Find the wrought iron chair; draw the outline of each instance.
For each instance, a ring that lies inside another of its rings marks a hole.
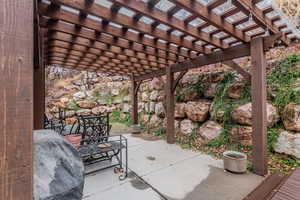
[[[97,171],[105,169],[112,167],[115,167],[115,171],[123,173],[119,177],[121,181],[127,177],[128,170],[127,165],[128,161],[127,144],[127,139],[121,135],[113,136],[109,135],[111,129],[111,125],[109,123],[109,114],[106,115],[88,115],[78,116],[76,124],[74,123],[70,131],[69,136],[64,137],[71,137],[75,134],[77,137],[81,137],[80,144],[76,144],[79,152],[85,164],[88,165],[104,161],[110,161],[111,164],[113,157],[117,158],[118,163],[109,165],[96,170]],[[123,163],[123,149],[125,149],[125,163]],[[124,171],[123,166],[126,166]],[[75,139],[77,143],[79,141]],[[72,130],[75,129],[75,132]],[[96,172],[94,171],[89,173]]]
[[[59,133],[60,135],[64,131],[66,126],[65,119],[65,110],[59,108],[58,119],[49,119],[45,113],[44,116],[44,128],[47,129],[51,129]]]

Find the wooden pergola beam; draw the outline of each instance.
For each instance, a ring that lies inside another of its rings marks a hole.
[[[48,61],[48,65],[57,65],[63,67],[69,67],[73,69],[83,70],[95,72],[110,73],[121,75],[131,76],[130,75],[132,72],[129,70],[125,71],[120,69],[115,68],[113,69],[107,69],[103,67],[102,68],[97,65],[91,65],[95,67],[93,68],[85,66],[87,65],[77,64],[70,62],[57,61],[53,60],[54,61],[49,60],[51,61]],[[134,72],[135,76],[139,76],[141,74]]]
[[[139,73],[147,73],[151,72],[151,70],[143,69],[144,68],[139,68],[139,66],[133,66],[127,63],[118,63],[113,60],[98,60],[93,62],[91,61],[87,61],[80,59],[78,60],[67,57],[67,53],[64,58],[62,57],[58,58],[50,55],[48,58],[48,60],[54,59],[57,61],[66,61],[71,62],[75,64],[79,63],[82,64],[86,65],[87,68],[91,66],[94,66],[109,69],[111,68],[109,66],[113,67],[117,69],[124,70],[130,70],[135,71]]]
[[[34,25],[37,29],[35,32],[35,36],[36,46],[34,50],[35,50],[35,59],[36,57],[34,64],[34,92],[33,90],[34,98],[33,106],[34,112],[34,129],[43,129],[44,127],[45,102],[45,73],[44,52],[43,42],[45,30],[38,28],[38,23]]]
[[[272,33],[277,34],[275,33],[280,33],[278,26],[277,26],[272,23],[272,20],[265,16],[263,10],[261,10],[252,2],[248,0],[233,0],[232,2],[236,7],[240,8],[242,12],[244,12],[245,15],[250,16],[250,10],[253,16],[253,20],[259,25],[264,28],[268,28]],[[289,38],[284,35],[282,35],[281,40],[287,45],[289,45],[291,42]]]
[[[103,44],[107,44],[107,46],[102,45],[101,49],[103,50],[112,51],[119,54],[121,53],[127,56],[137,57],[141,57],[141,55],[147,59],[152,60],[156,62],[163,62],[169,64],[178,60],[178,57],[173,54],[169,54],[165,51],[161,52],[155,49],[146,48],[138,43],[132,43],[129,41],[118,38],[108,35],[99,33],[99,35],[93,31],[86,29],[82,29],[78,31],[75,30],[75,27],[69,24],[65,24],[59,21],[54,24],[45,25],[41,25],[49,30],[56,31],[61,33],[65,33],[71,35],[76,35],[80,38],[88,39],[91,41],[96,41]],[[119,47],[119,51],[113,51],[118,47]],[[68,36],[67,40],[70,41]]]
[[[165,86],[166,104],[166,115],[167,123],[166,130],[167,142],[170,144],[174,144],[176,140],[175,137],[175,116],[174,118],[175,110],[174,91],[174,72],[172,72],[171,67],[172,66],[168,66],[166,69],[166,82]]]
[[[251,87],[252,101],[252,124],[253,130],[252,134],[253,142],[253,163],[254,171],[256,174],[264,176],[268,173],[267,162],[268,164],[267,153],[267,108],[266,110],[267,103],[266,80],[266,72],[267,64],[266,60],[264,43],[263,38],[256,38],[251,41],[251,48],[252,70],[252,83]]]
[[[250,46],[249,42],[244,44],[236,45],[236,46],[228,48],[224,50],[217,51],[208,55],[202,55],[192,59],[171,65],[171,69],[173,73],[178,72],[185,71],[190,69],[197,68],[203,66],[217,63],[235,59],[247,56],[250,56]],[[264,46],[265,50],[266,50],[273,46],[276,39],[281,34],[277,34],[275,35],[274,35],[263,37]],[[139,80],[149,79],[155,77],[165,75],[165,71],[163,70],[158,70],[154,72],[153,73],[138,77],[136,78]]]
[[[0,98],[0,113],[1,117],[0,124],[1,129],[0,134],[0,200],[14,200],[33,199],[33,67],[33,60],[34,56],[33,51],[34,46],[33,27],[34,23],[33,19],[34,9],[34,1],[22,0],[17,1],[0,1],[0,17],[1,15],[0,25],[1,29],[0,34],[0,74],[0,89],[1,93]]]
[[[79,64],[78,63],[86,65],[87,67],[92,66],[96,66],[108,69],[110,69],[110,67],[116,67],[120,69],[125,69],[135,71],[139,73],[148,73],[153,71],[145,69],[133,67],[132,66],[125,63],[114,63],[110,61],[103,61],[101,60],[96,62],[81,60],[77,60],[66,56],[64,57],[58,57],[54,55],[51,55],[46,58],[49,60],[53,60],[65,62],[71,62],[75,64]]]
[[[134,19],[130,17],[123,14],[118,13],[112,14],[109,9],[105,7],[95,3],[90,6],[91,7],[87,7],[84,0],[77,1],[75,2],[71,0],[55,0],[62,5],[68,6],[83,12],[99,17],[108,21],[117,23],[122,25],[127,28],[135,30],[142,34],[149,34],[155,38],[164,40],[178,45],[190,49],[194,49],[195,51],[208,53],[210,52],[205,52],[205,49],[199,45],[191,43],[193,41],[184,40],[180,37],[176,35],[170,34],[166,31],[161,29],[155,29],[149,24],[144,23],[139,21],[139,22],[134,21]],[[54,10],[45,10],[47,11],[40,14],[46,14],[50,12],[57,12]],[[86,19],[82,21],[84,22],[91,19]]]
[[[93,19],[88,18],[83,21],[80,20],[76,14],[62,9],[61,10],[57,10],[50,12],[48,10],[50,6],[46,4],[40,3],[39,6],[39,13],[44,16],[49,17],[53,19],[58,19],[79,26],[85,27],[89,29],[93,30],[99,33],[106,33],[113,36],[127,40],[133,43],[137,43],[164,51],[168,51],[169,54],[178,55],[185,57],[192,57],[196,54],[190,53],[184,49],[176,47],[167,43],[162,42],[154,38],[146,37],[140,37],[140,35],[136,33],[128,31],[124,31],[124,29],[119,28],[109,24],[105,24],[104,21],[100,22]],[[55,25],[46,25],[54,28],[58,27]],[[82,29],[78,32],[86,32],[85,29]],[[65,29],[66,26],[59,25]],[[66,29],[67,32],[73,29]]]
[[[137,81],[136,82],[135,77],[132,73],[131,80],[131,91],[130,89],[131,95],[131,99],[132,109],[132,113],[131,111],[132,116],[131,116],[133,124],[138,124],[138,92],[140,85],[142,81]]]
[[[173,2],[179,5],[183,8],[200,18],[206,22],[216,27],[220,30],[228,34],[233,37],[237,38],[242,41],[246,42],[250,41],[251,38],[224,19],[224,18],[229,16],[237,12],[237,9],[234,9],[230,12],[224,14],[225,16],[220,15],[216,14],[213,12],[207,7],[194,0],[170,0]],[[218,1],[216,2],[220,2],[222,1]]]
[[[153,19],[154,20],[159,23],[167,24],[174,30],[178,30],[182,32],[186,35],[189,35],[194,37],[198,40],[202,40],[220,48],[226,48],[229,46],[225,43],[224,45],[220,39],[215,37],[211,37],[208,33],[204,32],[200,32],[197,28],[191,25],[184,22],[184,20],[180,20],[167,13],[163,12],[158,9],[154,8],[150,9],[149,8],[146,3],[136,0],[112,0],[113,2],[121,5],[127,8],[129,8],[148,17]],[[176,8],[182,8],[182,5],[177,2],[173,2],[180,6]],[[176,12],[178,11],[177,9]]]
[[[90,41],[90,40],[78,37],[74,40],[72,42],[71,35],[66,34],[56,32],[58,33],[53,34],[48,37],[49,45],[58,45],[62,47],[69,48],[76,50],[85,51],[89,48],[90,52],[95,52],[95,54],[97,54],[101,52],[105,52],[106,55],[110,55],[115,58],[121,59],[123,58],[127,60],[133,59],[137,61],[134,61],[138,63],[144,62],[142,63],[149,63],[149,65],[153,65],[155,62],[155,65],[165,66],[174,62],[153,56],[140,53],[136,51],[127,50],[125,49],[109,45],[97,42]]]
[[[247,82],[251,83],[251,74],[243,69],[242,67],[235,62],[231,60],[229,60],[222,63],[223,64],[224,64],[230,67],[235,70],[244,77],[244,78]]]
[[[125,62],[130,64],[133,66],[138,66],[142,68],[147,68],[158,69],[163,68],[167,65],[154,62],[150,62],[146,60],[134,60],[133,58],[127,59],[123,57],[120,57],[114,54],[108,54],[107,52],[103,51],[93,51],[93,49],[89,49],[85,51],[85,50],[74,45],[70,48],[69,45],[53,43],[49,44],[49,48],[54,47],[65,49],[67,55],[73,55],[67,50],[72,50],[76,52],[81,52],[80,59],[85,57],[90,58],[95,60],[93,61],[102,60],[108,60],[108,59],[112,60],[112,62],[120,63]]]

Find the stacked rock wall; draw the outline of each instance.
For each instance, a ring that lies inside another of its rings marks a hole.
[[[252,145],[252,126],[250,87],[249,83],[245,82],[241,76],[232,72],[228,71],[226,72],[210,72],[199,74],[188,73],[182,79],[176,89],[175,96],[176,101],[175,108],[175,128],[177,137],[185,137],[196,136],[203,142],[208,142],[217,138],[222,134],[229,138],[230,142],[242,145]],[[130,117],[131,107],[129,91],[130,83],[128,79],[120,76],[106,77],[102,74],[83,73],[79,75],[76,73],[66,85],[55,88],[55,82],[53,87],[48,90],[47,107],[47,113],[49,117],[58,117],[58,107],[64,108],[68,117],[67,121],[71,123],[74,122],[74,114],[95,114],[111,112],[111,116],[112,120],[124,120],[129,121]],[[165,111],[165,97],[164,88],[165,82],[164,78],[155,78],[150,81],[141,84],[138,96],[139,101],[138,108],[140,124],[150,133],[163,134],[166,126]],[[300,135],[300,112],[300,102],[291,102],[282,109],[277,106],[277,100],[274,100],[279,90],[271,84],[268,87],[268,95],[267,116],[269,128],[282,124],[285,131],[289,131],[288,134],[296,135]],[[285,148],[279,145],[275,145],[275,150],[291,154],[290,146]],[[290,138],[296,140],[300,137],[293,137],[286,138],[286,133],[279,135],[280,141],[291,140]],[[295,90],[299,89],[300,71],[299,76],[293,84]],[[278,66],[281,62],[271,62],[269,68],[272,64]],[[88,78],[89,87],[85,86]],[[298,152],[291,155],[299,156]],[[293,144],[299,143],[293,140]]]

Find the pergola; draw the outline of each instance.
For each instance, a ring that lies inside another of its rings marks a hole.
[[[0,167],[0,199],[13,200],[22,199],[32,199],[33,180],[32,129],[43,128],[45,90],[44,69],[45,65],[57,65],[68,68],[130,76],[132,81],[132,118],[134,123],[138,123],[138,103],[137,92],[142,81],[165,75],[166,79],[165,90],[166,94],[167,142],[174,143],[174,91],[179,81],[189,69],[197,68],[207,65],[221,62],[236,70],[252,83],[253,153],[254,172],[260,175],[267,175],[267,159],[266,140],[267,136],[266,115],[266,51],[275,45],[290,45],[298,41],[299,34],[293,25],[287,22],[286,18],[274,5],[265,3],[269,0],[68,0],[55,0],[33,1],[23,0],[13,1],[5,0],[0,2],[0,28],[1,101]],[[251,55],[252,61],[252,73],[245,72],[233,59]]]

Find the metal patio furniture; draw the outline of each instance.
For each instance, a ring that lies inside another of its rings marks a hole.
[[[74,123],[69,131],[69,133],[64,135],[67,139],[73,139],[73,143],[78,150],[82,158],[85,165],[89,165],[100,162],[109,161],[109,164],[94,171],[86,173],[89,174],[91,173],[113,167],[115,167],[113,171],[122,173],[119,177],[120,181],[126,178],[128,173],[128,157],[127,140],[123,135],[118,135],[110,136],[109,134],[111,127],[109,123],[109,114],[105,115],[85,115],[77,116],[77,122]],[[117,163],[113,163],[112,159],[116,157]],[[123,150],[125,151],[125,156],[124,154]]]

